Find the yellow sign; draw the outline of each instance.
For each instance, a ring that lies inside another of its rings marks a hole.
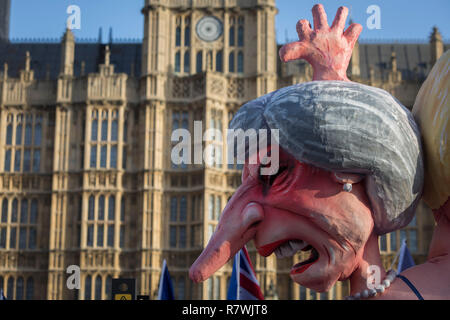
[[[132,300],[132,298],[131,294],[116,294],[115,296],[115,300]]]

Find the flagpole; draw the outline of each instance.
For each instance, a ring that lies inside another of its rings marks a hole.
[[[390,267],[390,269],[393,269],[393,267],[397,260],[402,250],[402,248],[405,242],[406,245],[406,240],[405,238],[401,245],[398,251],[397,252],[396,256],[392,263]]]
[[[237,296],[236,294],[237,299],[235,300],[240,300],[240,255],[242,248],[241,251],[240,249],[236,255],[236,259],[237,259],[236,263],[236,267],[237,285]]]

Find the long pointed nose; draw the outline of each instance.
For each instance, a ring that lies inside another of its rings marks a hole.
[[[207,246],[191,267],[189,274],[191,279],[195,282],[201,282],[207,279],[225,264],[249,241],[255,236],[257,224],[264,219],[264,214],[263,207],[257,203],[245,201],[246,196],[241,193],[239,188],[224,210],[222,216],[216,229]]]

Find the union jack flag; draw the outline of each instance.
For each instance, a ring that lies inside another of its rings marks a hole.
[[[232,275],[230,281],[227,296],[227,300],[265,300],[263,295],[257,279],[246,248],[245,245],[236,255],[234,259]],[[239,273],[239,277],[237,276]]]

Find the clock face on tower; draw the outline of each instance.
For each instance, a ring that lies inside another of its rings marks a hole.
[[[221,21],[217,18],[212,16],[203,17],[197,24],[196,29],[197,34],[200,39],[207,42],[211,42],[216,40],[222,35],[223,31],[223,25]]]

